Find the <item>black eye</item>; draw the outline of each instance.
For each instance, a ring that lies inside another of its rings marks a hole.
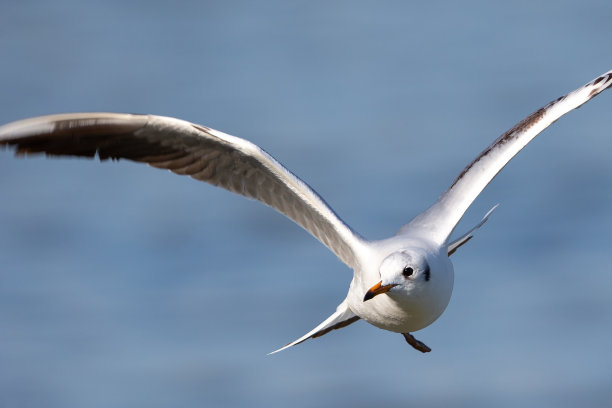
[[[402,276],[408,277],[412,275],[414,271],[412,267],[406,266],[403,270],[402,274],[404,275]]]

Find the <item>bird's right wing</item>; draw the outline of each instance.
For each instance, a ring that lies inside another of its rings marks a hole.
[[[354,268],[358,262],[359,250],[365,241],[341,220],[316,192],[267,153],[251,142],[205,127],[177,119],[151,115],[137,115],[110,113],[76,113],[44,116],[17,121],[0,127],[0,146],[15,146],[17,154],[43,153],[53,156],[70,156],[93,157],[97,154],[100,160],[113,159],[125,159],[148,164],[209,183],[260,201],[274,208],[304,228],[336,254],[343,262]]]

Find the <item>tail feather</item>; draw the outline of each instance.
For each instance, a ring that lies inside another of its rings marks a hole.
[[[337,308],[335,313],[330,316],[324,321],[308,333],[296,340],[268,354],[271,355],[303,342],[304,341],[311,338],[316,338],[328,333],[329,331],[345,327],[360,319],[360,318],[351,311],[347,304],[346,299]]]
[[[448,256],[450,256],[460,247],[466,243],[473,238],[472,233],[483,225],[489,218],[492,213],[500,204],[497,204],[489,210],[485,215],[480,222],[459,238],[450,243],[447,248]]]

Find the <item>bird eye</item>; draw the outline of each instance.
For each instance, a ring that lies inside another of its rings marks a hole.
[[[407,267],[404,268],[402,274],[404,275],[402,276],[408,277],[412,275],[414,271],[412,267],[407,266]]]

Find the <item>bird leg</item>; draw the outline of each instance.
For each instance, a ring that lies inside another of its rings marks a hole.
[[[432,351],[429,347],[422,342],[418,340],[412,335],[409,333],[402,333],[402,334],[407,342],[414,348],[419,351],[423,352],[424,353]]]

